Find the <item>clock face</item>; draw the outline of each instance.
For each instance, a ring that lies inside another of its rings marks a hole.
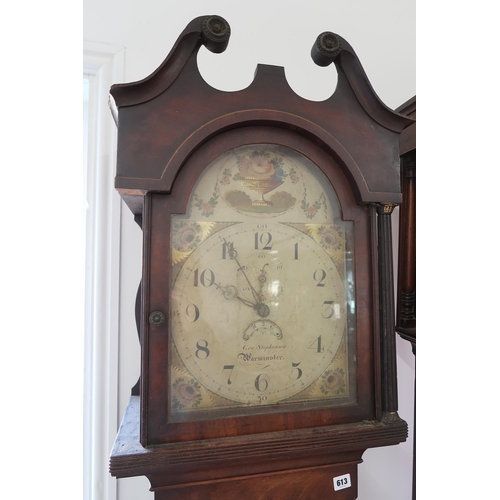
[[[210,417],[283,411],[284,405],[339,405],[352,403],[355,398],[355,378],[349,358],[354,334],[354,290],[352,260],[352,223],[341,219],[339,204],[332,187],[317,166],[291,149],[266,144],[245,146],[227,152],[207,167],[193,189],[187,214],[172,216],[172,268],[170,290],[170,316],[169,413],[171,421],[190,420]]]

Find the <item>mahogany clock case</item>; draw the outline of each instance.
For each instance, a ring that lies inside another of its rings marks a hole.
[[[259,64],[252,85],[238,92],[223,92],[208,86],[199,73],[196,56],[202,44],[215,53],[224,51],[229,41],[230,27],[220,16],[204,16],[194,19],[180,35],[169,55],[156,71],[140,82],[112,86],[110,104],[118,129],[117,173],[114,185],[136,218],[143,221],[143,271],[140,304],[141,375],[139,396],[132,396],[111,456],[111,474],[121,477],[147,474],[159,498],[186,498],[184,487],[196,489],[201,495],[240,479],[243,492],[247,474],[254,474],[254,486],[258,489],[260,474],[273,474],[270,486],[278,480],[276,474],[286,473],[289,479],[300,470],[304,479],[324,470],[322,492],[330,491],[332,474],[350,472],[355,484],[356,468],[366,448],[398,444],[407,438],[407,425],[398,415],[395,339],[391,212],[402,200],[400,180],[400,136],[415,120],[387,108],[376,95],[352,47],[344,38],[328,31],[319,35],[310,54],[320,67],[334,62],[339,77],[334,95],[322,102],[308,101],[295,94],[286,81],[283,68]],[[208,410],[195,418],[175,420],[169,412],[169,364],[171,360],[172,219],[187,212],[190,196],[209,165],[228,152],[247,145],[272,145],[292,150],[315,164],[337,197],[342,221],[352,225],[352,236],[355,315],[355,334],[347,337],[349,383],[354,389],[345,401],[312,400],[283,405],[251,406],[242,410]],[[351,489],[336,493],[338,498],[355,499],[356,484]],[[179,496],[162,496],[161,489],[179,488]]]
[[[328,425],[380,418],[380,395],[380,388],[375,386],[373,353],[375,343],[373,317],[376,302],[371,284],[374,278],[371,213],[368,207],[357,205],[347,179],[335,161],[307,138],[285,129],[250,126],[221,133],[198,149],[185,164],[175,181],[170,195],[154,194],[147,197],[145,215],[143,222],[145,251],[144,280],[144,311],[168,311],[171,254],[170,227],[172,214],[180,214],[186,211],[190,193],[206,165],[228,150],[246,144],[270,143],[290,147],[312,160],[315,165],[321,165],[323,173],[335,188],[342,210],[343,218],[354,222],[355,275],[357,312],[356,317],[356,338],[351,340],[350,353],[351,376],[357,387],[357,400],[344,406],[337,406],[333,409],[320,403],[287,405],[280,413],[271,406],[267,411],[272,411],[272,418],[263,418],[261,414],[267,412],[261,408],[256,415],[234,416],[229,417],[221,410],[217,418],[209,418],[196,422],[169,422],[168,407],[168,384],[166,383],[165,360],[169,359],[168,344],[168,320],[157,327],[143,321],[143,364],[148,368],[143,372],[142,399],[148,402],[143,428],[148,432],[141,439],[150,444],[174,441],[203,439]]]

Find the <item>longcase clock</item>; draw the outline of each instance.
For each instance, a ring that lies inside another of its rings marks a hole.
[[[407,424],[398,416],[391,241],[391,212],[401,201],[398,148],[400,135],[414,121],[385,107],[373,91],[353,49],[341,36],[328,32],[319,35],[310,53],[318,65],[336,64],[339,84],[331,98],[322,102],[305,101],[289,88],[282,68],[259,65],[253,83],[243,91],[228,93],[209,87],[198,71],[196,56],[201,45],[221,53],[228,45],[231,27],[218,15],[195,18],[180,36],[163,64],[151,75],[138,83],[113,85],[110,104],[118,127],[117,189],[144,230],[143,273],[137,308],[142,357],[140,383],[134,390],[111,455],[110,470],[115,477],[147,475],[156,499],[357,499],[357,467],[366,448],[398,444],[407,438]]]

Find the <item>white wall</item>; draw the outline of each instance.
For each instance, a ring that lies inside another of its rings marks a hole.
[[[326,30],[336,32],[348,40],[358,55],[375,90],[385,104],[394,109],[415,94],[415,0],[386,0],[375,2],[371,0],[333,1],[320,0],[298,1],[253,0],[246,6],[233,0],[192,0],[186,3],[157,0],[84,0],[84,40],[125,47],[125,82],[140,80],[154,71],[161,63],[188,22],[200,15],[219,14],[231,24],[232,34],[228,49],[221,55],[212,54],[202,48],[199,59],[201,73],[211,85],[224,90],[244,89],[251,81],[256,64],[263,63],[284,66],[291,87],[301,96],[315,100],[325,99],[334,91],[336,77],[334,67],[318,68],[310,58],[310,49],[318,34]],[[414,359],[409,343],[398,338],[398,355],[400,416],[409,423],[410,440],[399,446],[368,450],[364,456],[364,463],[359,466],[359,500],[411,500],[414,367]],[[139,376],[139,350],[134,315],[134,302],[141,271],[141,233],[128,209],[124,206],[121,217],[119,379],[118,409],[119,420],[127,404],[131,388]],[[145,478],[118,479],[118,500],[141,500],[154,497],[148,492],[149,484]]]

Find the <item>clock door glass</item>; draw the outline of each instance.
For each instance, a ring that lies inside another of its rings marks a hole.
[[[172,252],[170,294],[169,361],[169,419],[173,422],[298,409],[348,405],[356,402],[355,317],[352,221],[344,221],[334,189],[319,168],[304,156],[288,148],[266,144],[253,144],[230,150],[206,167],[192,192],[187,213],[172,216],[171,235]]]

